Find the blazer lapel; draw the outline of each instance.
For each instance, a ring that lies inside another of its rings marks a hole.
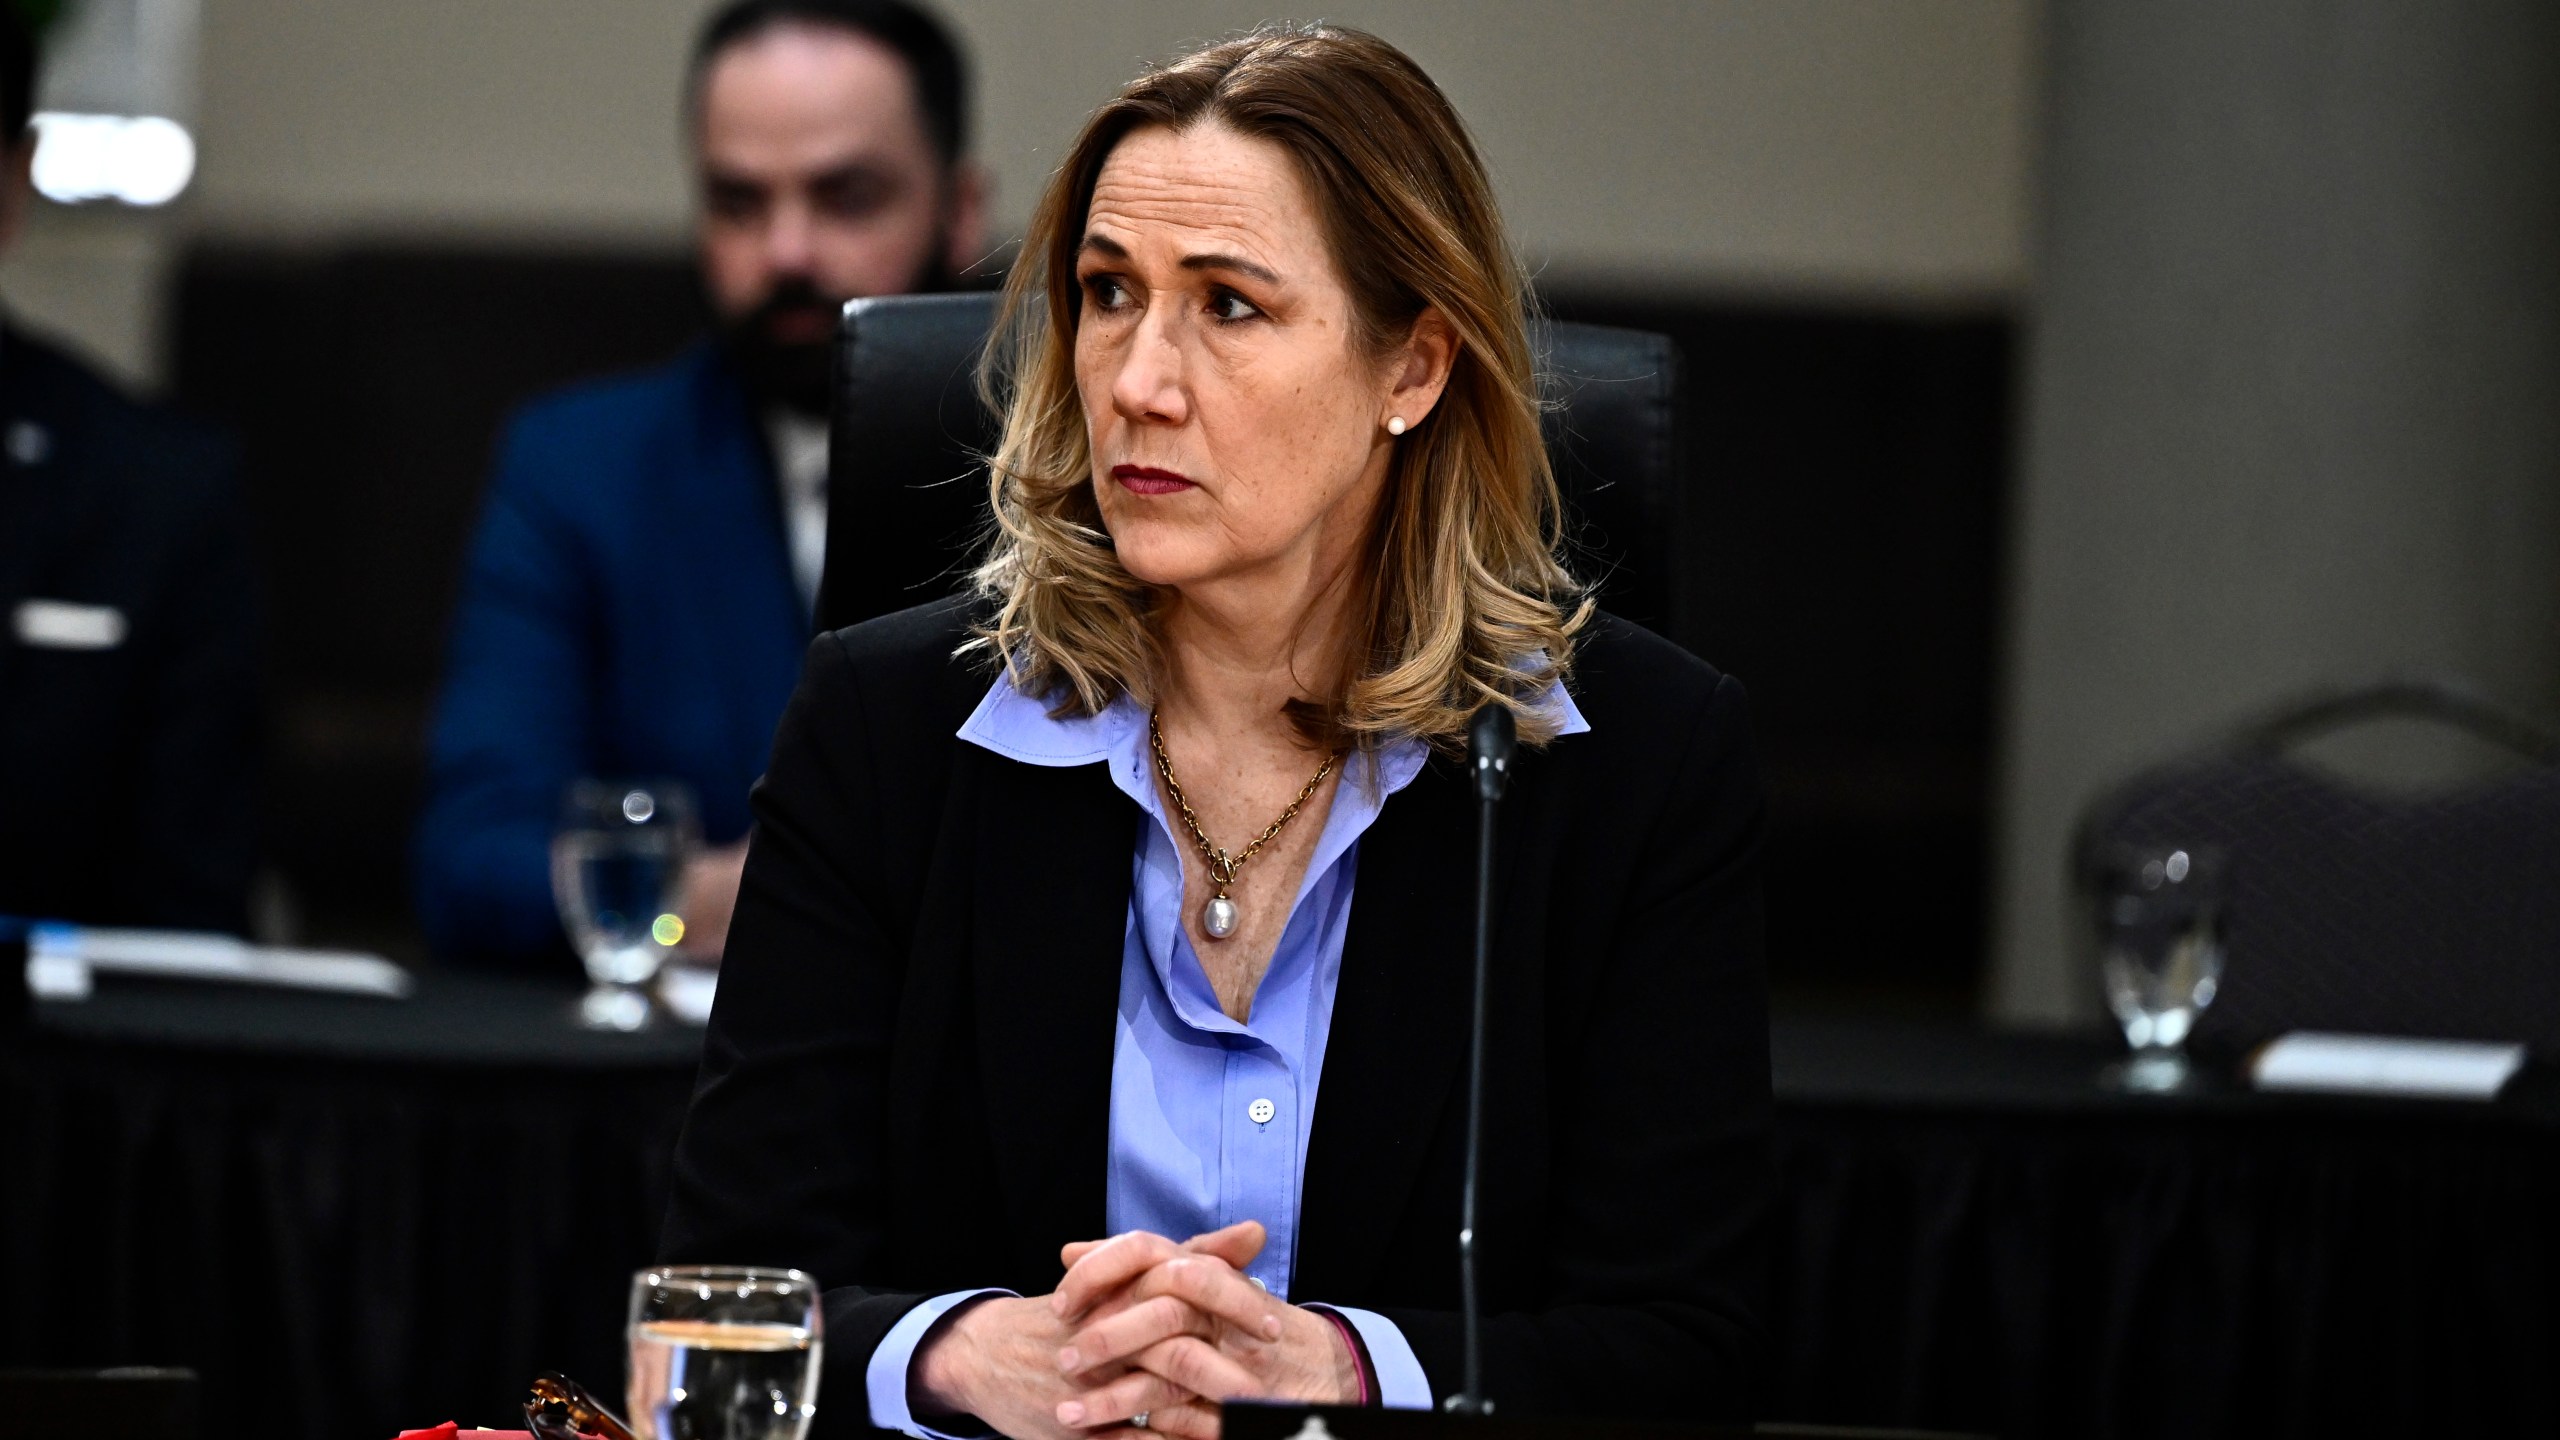
[[[992,848],[980,858],[972,905],[972,972],[983,1084],[1001,1184],[1023,1275],[1052,1281],[1062,1273],[1057,1249],[1071,1240],[1100,1238],[1105,1224],[1111,1070],[1134,848],[1142,815],[1114,786],[1103,764],[1044,768],[989,756],[978,832]]]
[[[0,456],[0,598],[13,608],[18,601],[35,592],[40,562],[55,527],[57,504],[64,490],[44,468],[26,466],[6,456]],[[6,413],[0,413],[0,428],[10,423]],[[15,641],[0,633],[0,640],[12,645]]]
[[[48,547],[62,543],[55,533],[70,499],[70,486],[62,480],[62,457],[50,445],[34,451],[32,461],[17,454],[0,454],[0,676],[11,669],[19,646],[13,630],[17,605],[35,593]],[[51,412],[54,396],[25,360],[25,349],[13,331],[0,330],[0,441],[19,426],[35,426],[34,433],[50,438],[53,428]]]
[[[1460,1095],[1470,1011],[1473,821],[1464,782],[1447,759],[1435,756],[1407,789],[1390,800],[1359,845],[1353,904],[1301,1195],[1300,1256],[1292,1289],[1318,1299],[1329,1293],[1359,1293],[1375,1275],[1447,1107]]]

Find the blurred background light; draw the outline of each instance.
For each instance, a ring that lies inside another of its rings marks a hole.
[[[133,117],[48,111],[32,117],[39,138],[32,163],[32,182],[39,193],[58,203],[76,204],[107,200],[145,207],[167,204],[185,189],[195,170],[196,148],[191,134],[177,122],[161,116]]]

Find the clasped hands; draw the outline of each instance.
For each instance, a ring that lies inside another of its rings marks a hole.
[[[1033,1298],[999,1297],[973,1303],[933,1334],[916,1358],[913,1387],[918,1417],[970,1415],[1015,1440],[1156,1434],[1211,1440],[1218,1435],[1218,1402],[1235,1397],[1346,1404],[1359,1394],[1359,1363],[1333,1320],[1278,1300],[1242,1273],[1266,1242],[1262,1225],[1249,1220],[1178,1244],[1147,1232],[1064,1246],[1066,1273],[1053,1295]],[[1143,1413],[1144,1431],[1130,1424]]]

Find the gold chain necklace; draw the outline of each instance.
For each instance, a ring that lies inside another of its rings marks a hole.
[[[1208,876],[1218,888],[1201,913],[1201,927],[1214,941],[1230,937],[1237,928],[1240,911],[1227,892],[1240,870],[1292,821],[1332,771],[1339,755],[1329,755],[1285,810],[1259,836],[1232,857],[1209,839],[1176,779],[1161,734],[1157,714],[1150,712],[1150,739],[1157,765],[1173,804],[1200,849]]]

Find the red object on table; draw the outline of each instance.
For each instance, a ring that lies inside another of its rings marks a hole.
[[[532,1440],[529,1432],[470,1429],[460,1429],[456,1422],[446,1422],[440,1425],[426,1429],[403,1431],[395,1440],[459,1440],[463,1437],[483,1437],[487,1440]]]

